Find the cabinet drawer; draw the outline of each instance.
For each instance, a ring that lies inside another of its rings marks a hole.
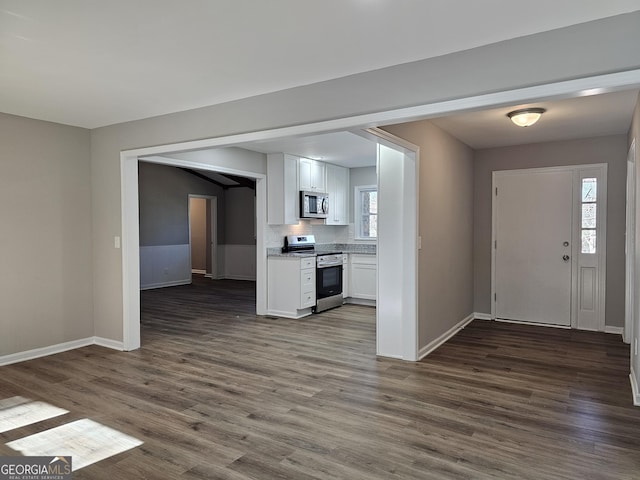
[[[301,293],[315,292],[316,282],[315,273],[315,269],[304,269],[306,270],[301,270],[300,279]]]
[[[306,308],[314,306],[316,304],[315,291],[310,292],[302,293],[301,292],[300,304],[300,308]]]
[[[316,262],[316,258],[314,257],[310,257],[308,258],[302,258],[300,263],[301,267],[300,266],[301,270],[306,269],[313,268],[315,269]]]

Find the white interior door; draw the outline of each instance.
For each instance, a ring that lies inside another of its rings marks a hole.
[[[571,322],[572,278],[572,247],[573,175],[572,171],[543,170],[535,172],[530,170],[521,172],[500,172],[495,175],[494,192],[495,208],[495,318],[546,324],[569,326]]]

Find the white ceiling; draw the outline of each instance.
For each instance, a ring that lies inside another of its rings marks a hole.
[[[435,124],[472,148],[477,149],[575,139],[607,135],[626,134],[629,130],[634,109],[638,96],[638,90],[623,91],[556,101],[544,101],[465,113],[431,119]],[[371,166],[376,164],[376,143],[359,135],[347,131],[298,137],[291,137],[239,144],[235,146],[262,153],[273,153],[282,152],[332,163],[350,168]],[[506,115],[510,111],[531,106],[542,107],[547,110],[535,126],[524,128],[515,126]]]
[[[371,166],[376,164],[376,143],[361,136],[347,131],[298,137],[293,137],[248,143],[237,146],[250,150],[266,154],[282,152],[335,164],[351,168]]]
[[[0,0],[0,111],[29,117],[90,128],[205,106],[417,60],[632,11],[639,10],[638,0],[539,0],[532,2],[505,0],[305,0],[103,0]]]
[[[576,98],[558,101],[545,101],[453,115],[431,120],[438,126],[475,149],[515,145],[628,133],[631,123],[633,113],[638,97],[638,89]],[[515,126],[506,116],[508,112],[521,108],[534,106],[547,109],[537,124],[524,128]]]

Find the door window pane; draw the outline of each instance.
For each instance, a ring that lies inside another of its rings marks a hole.
[[[596,228],[596,214],[597,208],[595,203],[582,203],[582,228]]]
[[[596,230],[582,230],[582,246],[581,253],[586,254],[596,254]]]
[[[597,178],[583,178],[582,181],[582,202],[596,202],[597,194]]]

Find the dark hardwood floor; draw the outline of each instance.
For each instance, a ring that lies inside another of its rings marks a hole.
[[[70,410],[68,414],[1,434],[0,455],[13,453],[4,443],[77,419],[89,418],[144,441],[143,445],[74,472],[77,479],[336,479],[363,480],[394,479],[640,479],[640,408],[632,407],[628,373],[628,347],[615,335],[476,321],[418,364],[375,357],[375,309],[350,305],[299,320],[254,316],[254,287],[248,282],[197,280],[194,285],[142,292],[142,349],[132,352],[118,352],[94,346],[1,368],[0,399],[19,395]]]

